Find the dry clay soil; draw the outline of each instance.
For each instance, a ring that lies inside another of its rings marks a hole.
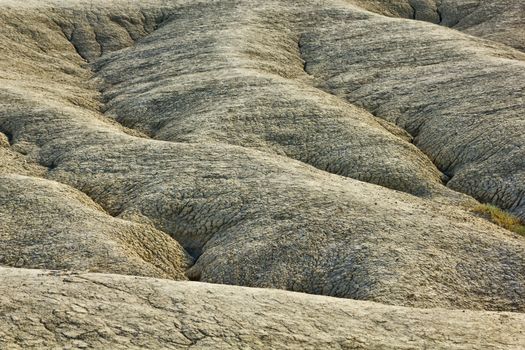
[[[525,238],[496,225],[472,210],[481,203],[491,203],[525,221],[525,3],[521,0],[223,0],[93,0],[0,0],[0,349],[54,348],[293,349],[525,349]]]

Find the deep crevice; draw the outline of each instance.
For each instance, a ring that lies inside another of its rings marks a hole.
[[[202,278],[202,276],[200,272],[195,272],[190,270],[191,268],[190,266],[186,272],[185,274],[187,278],[191,281],[200,282]],[[196,261],[195,262],[196,264]]]
[[[442,25],[443,21],[443,16],[440,8],[440,4],[438,7],[437,5],[436,11],[438,15],[438,23],[436,24],[441,25]]]
[[[7,131],[3,130],[0,129],[0,133],[1,131],[7,138],[7,139],[9,146],[12,146],[14,141],[14,137],[12,133]]]
[[[416,20],[417,14],[417,10],[415,6],[410,2],[409,5],[410,6],[412,10],[411,19]]]
[[[304,36],[300,35],[297,41],[297,48],[299,57],[302,62],[302,68],[305,73],[310,76],[313,75],[308,71],[307,66],[307,61],[303,59],[303,55],[302,53],[303,49],[303,45],[302,41],[303,37]]]

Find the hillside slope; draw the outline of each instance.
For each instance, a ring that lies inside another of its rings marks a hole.
[[[427,347],[434,349],[520,349],[525,342],[523,326],[525,318],[524,314],[419,309],[388,306],[370,302],[346,300],[273,290],[226,286],[189,282],[177,282],[125,276],[96,274],[59,274],[33,270],[0,268],[3,282],[0,286],[0,347],[14,349],[63,347],[67,348],[158,349],[320,349],[419,349]]]
[[[389,322],[395,323],[408,314],[422,327],[430,322],[422,308],[466,309],[505,312],[525,312],[525,238],[493,224],[472,211],[480,202],[491,203],[525,220],[525,58],[520,33],[525,12],[514,11],[522,2],[427,1],[207,1],[158,0],[140,1],[30,1],[0,0],[0,248],[0,266],[43,269],[42,284],[68,293],[76,292],[60,280],[46,275],[45,269],[144,276],[140,283],[171,286],[176,294],[188,287],[186,302],[201,291],[198,283],[161,281],[153,278],[219,283],[245,287],[209,287],[208,295],[228,290],[250,308],[250,286],[323,295],[310,297],[272,290],[278,300],[302,299],[357,308],[355,301],[337,301],[326,296],[372,301],[395,306],[373,306],[377,312],[398,313]],[[483,320],[474,325],[454,310],[460,328],[477,327],[497,349],[497,336],[517,347],[524,337],[513,329],[522,315],[479,312]],[[18,286],[38,272],[0,268],[0,278]],[[456,334],[443,323],[446,312],[435,310],[439,337]],[[137,279],[114,275],[89,275],[119,284]],[[330,330],[326,344],[353,347],[361,341],[342,343]],[[8,324],[0,335],[6,344],[29,345],[10,337]],[[332,306],[305,316],[308,320],[328,317]],[[1,303],[20,304],[18,292],[8,292]],[[30,315],[44,301],[36,297],[25,304]],[[502,333],[494,318],[508,318],[509,328]],[[374,349],[389,342],[382,339],[362,346]],[[467,336],[458,343],[482,344]],[[422,336],[413,347],[431,343]],[[56,336],[56,344],[65,344],[67,337]],[[35,289],[45,298],[50,289]],[[108,309],[116,308],[117,300],[110,299]],[[231,347],[243,347],[241,337]]]

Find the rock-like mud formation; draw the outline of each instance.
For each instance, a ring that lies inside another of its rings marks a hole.
[[[435,349],[519,349],[525,342],[523,327],[525,318],[523,314],[420,309],[388,306],[365,301],[355,301],[265,289],[257,289],[190,282],[179,282],[127,276],[96,274],[70,274],[50,273],[33,270],[0,268],[3,282],[0,286],[0,346],[16,349],[41,348],[181,349],[355,349],[420,349],[425,347]]]
[[[0,200],[3,204],[0,208],[0,242],[2,249],[0,256],[0,264],[9,266],[57,269],[55,270],[100,271],[128,274],[153,276],[176,279],[185,279],[184,271],[191,263],[191,259],[177,242],[164,233],[156,230],[150,226],[113,218],[106,213],[83,193],[74,190],[70,187],[47,180],[17,175],[0,176]]]
[[[472,214],[478,201],[491,203],[525,219],[525,60],[522,37],[524,14],[521,1],[400,1],[147,1],[28,1],[0,0],[0,265],[41,270],[0,269],[4,326],[0,326],[0,346],[41,346],[228,347],[353,348],[409,347],[470,348],[486,343],[494,348],[518,347],[525,340],[517,325],[525,312],[525,239]],[[82,272],[70,279],[47,274],[46,269]],[[255,291],[245,287],[274,288],[320,295],[309,296],[282,291]],[[159,280],[154,278],[231,284],[239,287]],[[428,310],[422,308],[470,309],[501,312]],[[239,330],[238,323],[247,322],[256,335]],[[384,305],[331,298],[326,296],[379,302]],[[98,310],[89,295],[105,302]],[[355,336],[345,334],[359,322]],[[99,275],[92,272],[140,276]],[[107,325],[100,320],[113,314]],[[455,326],[445,323],[450,314]],[[34,289],[34,298],[23,294]],[[134,304],[140,312],[132,317]],[[366,306],[368,315],[357,310]]]
[[[429,22],[453,28],[477,36],[500,42],[521,50],[525,50],[525,29],[523,15],[525,11],[525,2],[513,0],[499,0],[495,1],[487,0],[346,0],[351,3],[357,4],[363,8],[389,16],[415,19]]]

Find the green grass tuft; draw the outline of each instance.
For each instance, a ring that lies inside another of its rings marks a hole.
[[[499,226],[511,231],[519,234],[525,236],[525,226],[523,222],[517,217],[493,205],[487,204],[482,204],[473,208],[473,212],[480,214]]]

